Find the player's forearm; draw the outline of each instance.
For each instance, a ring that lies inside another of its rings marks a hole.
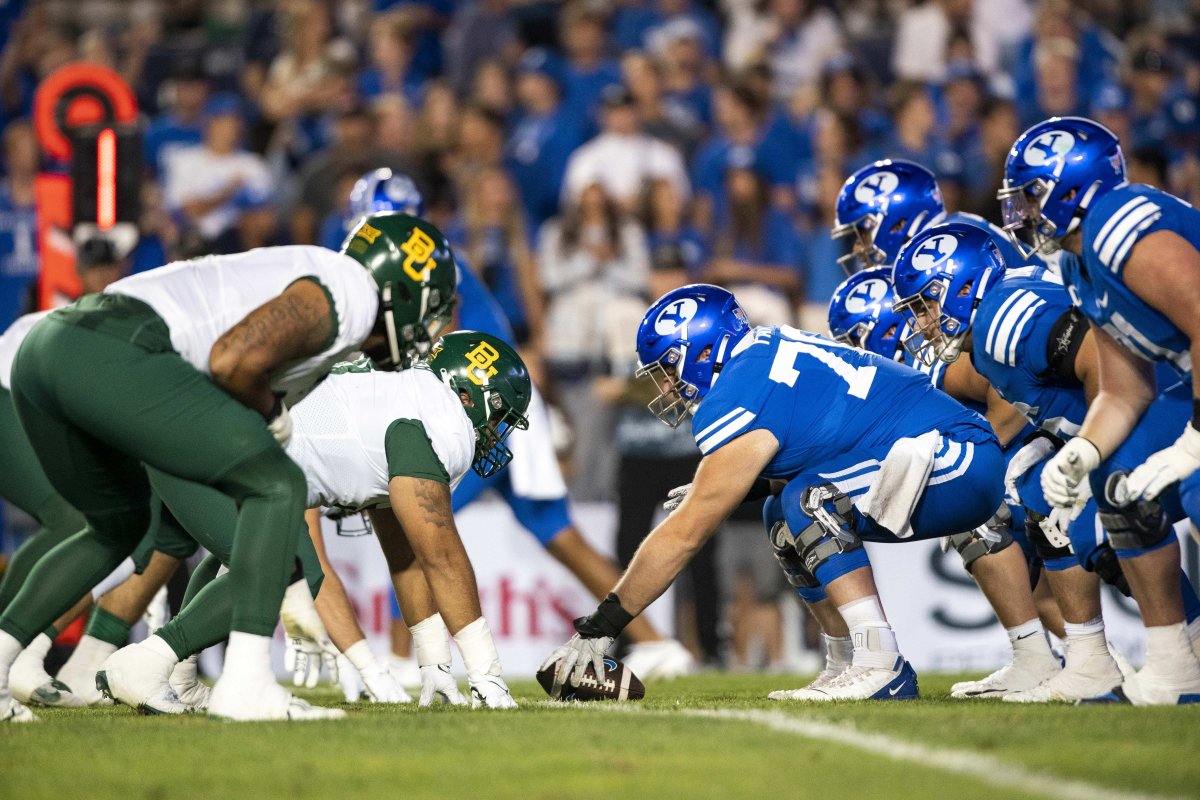
[[[358,623],[343,584],[335,571],[323,564],[325,576],[314,604],[325,626],[331,640],[340,651],[344,652],[352,645],[366,637]]]
[[[614,591],[620,600],[621,607],[634,616],[638,615],[663,593],[704,544],[711,534],[698,536],[677,522],[671,523],[674,517],[670,517],[644,540]]]
[[[1148,405],[1140,396],[1123,396],[1102,390],[1093,401],[1078,435],[1092,442],[1098,450],[1102,459],[1108,458],[1124,441],[1134,429]]]

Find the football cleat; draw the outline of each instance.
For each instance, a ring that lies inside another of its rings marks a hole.
[[[198,654],[195,654],[175,665],[169,680],[169,685],[176,694],[180,702],[186,705],[194,712],[202,712],[207,710],[212,689],[200,681],[198,673]]]
[[[96,674],[96,686],[106,697],[129,706],[146,715],[171,714],[181,714],[191,712],[192,708],[183,703],[168,682],[176,663],[139,643],[121,648],[106,660]]]
[[[779,690],[768,693],[768,699],[776,701],[793,700],[824,700],[824,690],[842,674],[850,668],[849,664],[836,666],[827,664],[826,668],[808,685],[799,689],[791,690]]]
[[[909,663],[900,656],[892,669],[852,665],[822,688],[813,691],[801,699],[813,702],[826,702],[846,700],[911,700],[920,698],[917,676]]]
[[[1062,665],[1054,655],[1048,651],[1031,651],[1019,650],[1014,652],[1013,661],[980,680],[960,682],[951,686],[951,697],[958,699],[1001,697],[1014,692],[1022,692],[1032,690],[1040,684],[1051,679],[1061,671]]]
[[[1100,695],[1079,700],[1078,704],[1082,705],[1115,703],[1142,706],[1165,705],[1180,705],[1200,703],[1200,681],[1170,681],[1149,673],[1144,668],[1107,692]]]
[[[1068,650],[1067,665],[1060,672],[1037,686],[1027,690],[1009,692],[1002,697],[1004,702],[1027,703],[1072,702],[1105,694],[1123,681],[1122,673],[1116,661],[1109,654],[1094,654],[1073,659]]]
[[[68,685],[51,677],[45,670],[43,660],[26,649],[21,653],[13,664],[9,676],[9,689],[13,697],[20,702],[31,706],[54,707],[82,707],[86,705],[86,701],[74,693]]]
[[[232,721],[259,721],[278,720],[301,721],[343,719],[347,714],[341,709],[313,706],[306,701],[293,695],[274,681],[254,682],[231,680],[226,674],[213,687],[208,705],[208,715],[214,718]]]
[[[696,663],[694,657],[681,643],[674,639],[633,644],[623,660],[626,667],[643,680],[667,680],[696,672]]]
[[[8,691],[0,691],[0,723],[20,723],[38,721],[38,717],[25,706],[15,699]]]

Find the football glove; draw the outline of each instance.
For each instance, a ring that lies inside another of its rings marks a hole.
[[[1041,482],[1044,496],[1051,505],[1061,508],[1069,508],[1074,507],[1085,490],[1081,489],[1081,484],[1087,484],[1087,475],[1101,463],[1101,454],[1095,445],[1087,439],[1077,436],[1064,445],[1047,464],[1043,471]]]
[[[286,446],[292,437],[293,425],[286,403],[279,399],[276,412],[268,420],[268,430],[281,446]]]
[[[1035,436],[1014,453],[1007,465],[1004,478],[1006,502],[1016,505],[1021,504],[1021,498],[1016,485],[1021,478],[1054,452],[1055,444],[1046,436]]]
[[[671,513],[680,506],[692,488],[692,484],[690,483],[674,488],[668,492],[667,500],[661,505],[666,512]]]
[[[499,709],[514,709],[518,707],[502,677],[488,674],[483,674],[476,676],[469,676],[471,699],[471,708],[476,709],[480,708]]]
[[[280,611],[280,619],[286,635],[284,660],[285,668],[293,673],[293,685],[312,688],[318,683],[323,664],[327,669],[333,682],[338,682],[337,659],[339,652],[330,639],[313,603],[310,589],[305,581],[301,580],[290,585],[286,591]]]
[[[466,705],[467,701],[460,692],[456,683],[450,672],[450,664],[420,666],[422,688],[418,704],[421,708],[431,706],[437,697],[442,703],[452,705]]]
[[[1153,500],[1172,485],[1190,476],[1200,468],[1200,431],[1189,424],[1174,444],[1149,456],[1146,461],[1131,472],[1125,482],[1128,501]]]
[[[585,638],[577,633],[567,642],[554,650],[542,664],[539,671],[555,666],[554,680],[550,694],[555,699],[560,698],[563,686],[578,686],[588,665],[592,665],[598,680],[603,680],[605,673],[604,657],[614,641],[614,637],[604,636]]]
[[[359,672],[353,665],[345,654],[339,654],[336,658],[336,682],[342,690],[346,703],[356,703],[363,696],[364,684]]]

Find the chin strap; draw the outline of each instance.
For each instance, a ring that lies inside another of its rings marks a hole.
[[[389,350],[392,361],[393,367],[397,367],[401,364],[399,344],[394,315],[392,297],[392,284],[388,281],[383,288],[381,301]]]

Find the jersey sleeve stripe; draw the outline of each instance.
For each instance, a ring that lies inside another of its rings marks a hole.
[[[1139,206],[1149,201],[1144,197],[1138,196],[1127,202],[1106,220],[1104,224],[1093,240],[1096,251],[1099,252],[1107,238],[1126,215],[1133,211]]]
[[[974,444],[968,441],[963,447],[961,454],[956,452],[954,461],[958,462],[948,471],[939,472],[939,465],[935,462],[934,470],[927,484],[929,487],[950,481],[960,476],[966,472],[972,463],[974,454]]]
[[[830,480],[843,479],[853,474],[869,470],[877,469],[881,462],[876,459],[869,459],[841,470],[829,473],[819,473],[821,477]]]
[[[987,338],[985,344],[985,351],[994,358],[995,342],[1004,318],[1008,309],[1020,298],[1021,291],[1011,293],[1005,300],[998,311],[993,317],[987,334]]]
[[[1023,290],[1014,293],[1015,300],[1001,316],[997,315],[999,326],[991,346],[987,350],[990,356],[998,362],[1008,364],[1006,354],[1012,347],[1012,341],[1015,328],[1029,308],[1038,302],[1037,296],[1030,292]],[[997,325],[994,320],[993,326]]]
[[[698,433],[695,438],[698,442],[702,440],[731,419],[746,410],[741,407],[737,407],[727,413]]]
[[[1125,240],[1117,251],[1109,268],[1115,272],[1123,265],[1128,254],[1132,247],[1140,237],[1140,234],[1162,217],[1161,211],[1158,211],[1149,217],[1140,222],[1134,230],[1129,233]]]
[[[756,416],[755,412],[745,411],[701,443],[698,442],[701,452],[706,455],[723,443],[747,427]]]
[[[1156,213],[1162,213],[1158,205],[1147,201],[1125,215],[1107,236],[1102,241],[1098,239],[1094,246],[1101,262],[1115,271],[1114,263],[1114,256],[1126,238],[1137,226]]]
[[[1029,307],[1017,322],[1009,339],[1008,345],[1005,356],[1005,363],[1009,366],[1016,366],[1016,354],[1017,346],[1021,338],[1023,331],[1038,309],[1045,305],[1044,301],[1037,299],[1035,303]]]

